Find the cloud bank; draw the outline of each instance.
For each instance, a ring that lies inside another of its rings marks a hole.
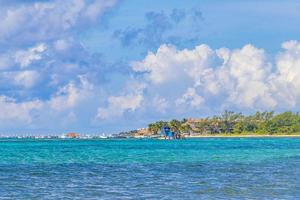
[[[29,130],[60,130],[65,127],[75,127],[84,118],[90,118],[85,114],[93,111],[86,105],[86,111],[82,114],[83,107],[88,101],[89,105],[97,104],[101,101],[97,95],[102,95],[100,81],[104,86],[105,67],[99,55],[88,52],[78,38],[80,32],[99,24],[103,14],[109,11],[118,2],[114,0],[80,0],[60,1],[56,0],[50,1],[35,0],[31,1],[19,1],[1,1],[0,16],[0,125],[0,131]],[[78,113],[82,113],[80,117],[78,117]]]
[[[35,127],[37,122],[54,118],[59,119],[64,118],[64,122],[69,118],[71,123],[78,120],[78,115],[85,106],[89,107],[88,115],[83,116],[92,124],[100,124],[104,121],[114,121],[123,120],[134,114],[144,120],[187,116],[197,114],[212,114],[227,109],[250,112],[258,110],[275,110],[286,109],[297,110],[300,99],[300,83],[299,79],[300,73],[300,43],[296,41],[287,41],[282,44],[282,50],[274,56],[268,55],[266,51],[248,44],[238,49],[230,49],[226,48],[214,49],[204,44],[197,46],[193,49],[178,49],[174,46],[164,44],[160,46],[156,52],[149,52],[143,60],[129,63],[132,69],[131,75],[121,90],[112,92],[102,87],[88,75],[78,75],[76,79],[58,87],[54,93],[47,99],[31,98],[27,101],[19,101],[7,95],[1,95],[1,107],[5,108],[0,116],[3,121],[17,120]],[[40,45],[21,52],[24,57],[15,60],[23,70],[14,74],[6,74],[8,80],[11,75],[15,85],[21,85],[25,88],[33,87],[39,75],[26,69],[37,60],[49,59],[42,56],[47,47]],[[55,47],[62,51],[67,45],[59,42]],[[78,66],[71,65],[70,70],[75,71]],[[63,69],[68,70],[67,65]]]
[[[80,33],[99,26],[104,14],[117,4],[117,0],[95,0],[43,1],[35,0],[26,2],[16,0],[9,3],[0,0],[1,5],[0,12],[0,131],[29,130],[90,130],[105,131],[125,127],[137,128],[155,120],[217,114],[225,109],[247,112],[259,110],[289,110],[297,111],[300,100],[300,44],[297,40],[282,43],[282,48],[278,53],[270,54],[265,50],[250,44],[234,49],[226,48],[214,49],[204,43],[195,46],[193,42],[201,31],[203,19],[202,14],[199,10],[184,10],[174,9],[167,11],[145,12],[145,23],[137,26],[125,25],[112,30],[113,38],[121,41],[123,47],[133,48],[142,46],[143,52],[150,49],[149,54],[138,55],[136,61],[118,60],[112,64],[103,59],[102,55],[91,51],[85,47],[80,38]],[[182,48],[186,43],[193,48],[188,49]]]
[[[197,46],[193,49],[189,50],[188,49],[178,50],[175,46],[169,45],[161,45],[156,53],[150,52],[142,61],[132,62],[131,65],[133,70],[145,79],[148,86],[148,90],[153,92],[151,96],[157,95],[166,98],[171,110],[177,110],[182,111],[180,107],[185,106],[184,110],[188,113],[194,109],[207,112],[221,111],[223,109],[231,109],[245,111],[265,110],[274,109],[297,109],[299,104],[300,90],[300,83],[298,78],[300,74],[300,43],[296,41],[289,41],[282,44],[282,51],[273,57],[269,55],[262,49],[257,48],[249,44],[239,49],[220,48],[215,50],[204,44]],[[171,94],[168,90],[177,90]]]
[[[0,15],[0,44],[4,45],[8,44],[13,45],[31,44],[37,41],[45,41],[54,40],[58,38],[68,37],[72,31],[76,30],[79,31],[88,27],[99,20],[101,15],[108,9],[115,5],[117,1],[115,0],[77,0],[63,1],[56,0],[52,1],[33,1],[29,2],[21,1],[16,1],[13,3],[1,2]]]

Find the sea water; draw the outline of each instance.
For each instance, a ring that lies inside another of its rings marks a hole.
[[[118,139],[106,140],[28,140],[24,139],[8,140],[0,139],[0,199],[123,199],[243,199],[300,199],[300,138],[202,138],[200,139],[172,140],[122,140]]]

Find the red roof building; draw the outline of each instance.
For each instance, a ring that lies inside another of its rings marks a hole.
[[[66,133],[66,137],[71,138],[79,138],[79,134],[72,132],[67,134]]]

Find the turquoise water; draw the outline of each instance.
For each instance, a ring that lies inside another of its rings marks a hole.
[[[206,138],[204,139],[174,140],[41,140],[0,140],[0,199],[300,199],[300,138]]]

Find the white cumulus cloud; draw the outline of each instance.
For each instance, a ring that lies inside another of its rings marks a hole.
[[[22,71],[15,73],[13,78],[14,80],[14,84],[17,85],[22,86],[26,88],[30,88],[34,86],[37,82],[39,78],[39,76],[38,72],[31,70],[24,70],[26,71]]]
[[[238,109],[265,109],[294,108],[300,103],[300,63],[300,43],[297,41],[289,41],[282,44],[283,51],[279,52],[275,57],[275,59],[267,55],[265,51],[249,44],[239,49],[233,49],[223,48],[214,50],[206,45],[200,45],[190,50],[187,49],[179,50],[175,47],[170,45],[161,45],[155,53],[151,52],[141,61],[131,62],[132,70],[143,76],[147,84],[148,91],[155,91],[154,95],[159,95],[168,94],[167,101],[174,101],[174,108],[188,105],[191,108],[214,109],[214,105],[217,104],[219,109],[227,108]],[[172,93],[165,89],[173,90]],[[185,86],[185,90],[179,89]]]
[[[77,85],[73,82],[71,82],[66,85],[62,87],[57,91],[55,95],[53,95],[49,102],[51,108],[57,111],[63,111],[74,108],[76,106],[81,103],[81,102],[87,98],[89,98],[93,90],[93,86],[86,78],[81,76],[80,79],[80,83],[81,84]]]
[[[8,121],[15,122],[19,121],[27,123],[31,123],[33,119],[33,113],[34,111],[38,111],[42,108],[43,104],[40,100],[34,100],[30,101],[18,102],[15,99],[2,95],[0,97],[0,106],[1,110],[0,115],[0,120],[2,120],[6,122]]]
[[[101,119],[110,119],[116,117],[120,117],[126,112],[133,112],[140,108],[142,106],[143,98],[143,91],[145,87],[145,85],[137,82],[133,82],[129,81],[126,89],[123,94],[111,96],[108,97],[107,104],[109,104],[105,107],[99,107],[98,110],[96,118]]]
[[[193,88],[188,88],[186,92],[186,93],[183,94],[183,96],[176,100],[176,105],[179,106],[182,104],[187,104],[194,108],[196,108],[198,107],[205,101],[204,98],[197,94],[195,89]]]
[[[33,42],[50,39],[59,38],[68,35],[70,30],[75,27],[79,28],[85,26],[90,23],[94,23],[98,17],[102,15],[104,11],[115,5],[116,0],[96,0],[92,1],[78,0],[71,0],[65,1],[55,0],[53,1],[36,2],[24,4],[21,3],[14,6],[2,6],[0,9],[0,42],[7,42],[10,40],[16,42]]]
[[[109,106],[106,108],[102,108],[101,106],[98,110],[97,118],[104,119],[108,119],[112,117],[118,117],[122,116],[125,111],[131,111],[133,112],[142,105],[141,104],[143,97],[141,94],[128,94],[130,95],[116,96],[112,96],[108,97],[108,102]]]
[[[34,61],[36,61],[42,59],[42,54],[45,50],[46,52],[47,46],[44,44],[38,44],[37,46],[30,48],[29,49],[24,51],[25,50],[20,50],[16,52],[15,57],[15,61],[20,64],[21,68],[24,68],[28,66]]]

